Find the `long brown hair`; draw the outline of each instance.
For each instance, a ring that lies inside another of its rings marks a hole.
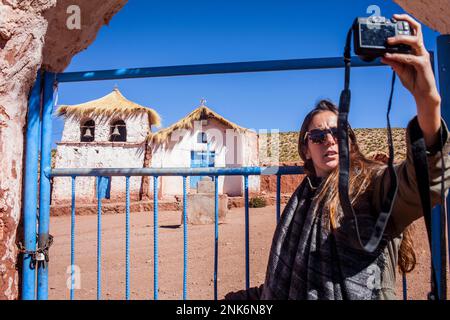
[[[356,136],[353,130],[349,127],[350,157],[349,188],[349,193],[352,205],[358,200],[359,196],[365,192],[369,186],[373,177],[385,165],[382,162],[365,157],[358,146]],[[316,175],[312,159],[306,159],[307,143],[305,136],[313,117],[320,112],[331,111],[338,116],[338,109],[335,104],[328,100],[320,100],[311,112],[307,114],[304,120],[299,133],[298,150],[300,156],[304,163],[304,168],[307,175],[314,176]],[[314,197],[320,202],[326,197],[325,205],[327,210],[330,214],[330,228],[336,228],[337,210],[339,203],[338,183],[339,179],[339,168],[338,166],[326,177],[322,190]],[[408,227],[404,230],[401,246],[400,244],[398,263],[402,273],[410,272],[414,269],[416,262],[416,257],[414,252],[410,227]]]

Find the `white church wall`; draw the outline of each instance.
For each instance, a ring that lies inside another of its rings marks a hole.
[[[99,146],[91,143],[89,146],[58,145],[55,166],[57,168],[142,168],[144,156],[141,146],[129,145],[124,144],[112,146]],[[76,177],[76,195],[80,197],[92,200],[96,200],[95,185],[95,177]],[[71,190],[71,178],[54,178],[53,195],[54,199],[61,200],[70,198]],[[125,192],[125,177],[112,177],[111,192],[111,197],[118,196],[122,199]],[[135,194],[140,191],[142,177],[130,177],[130,192]]]
[[[259,157],[258,150],[259,152],[258,141],[258,135],[254,132],[249,132],[243,136],[244,138],[242,142],[243,146],[242,148],[244,152],[244,157],[243,166],[252,167],[259,167]],[[248,182],[249,188],[249,192],[258,193],[260,192],[260,176],[249,176]]]
[[[80,123],[68,118],[65,123],[62,141],[57,145],[56,168],[142,168],[145,154],[144,141],[149,130],[147,113],[136,117],[125,119],[127,127],[127,142],[109,142],[110,128],[110,123],[118,118],[107,120],[93,119],[96,123],[94,142],[80,142]],[[197,142],[197,137],[200,132],[207,132],[209,144],[209,151],[215,151],[215,167],[228,167],[259,166],[257,134],[253,132],[241,133],[227,127],[215,119],[211,119],[201,122],[197,121],[192,129],[176,132],[171,137],[171,141],[166,145],[153,146],[151,168],[191,168],[191,151],[208,151],[208,144]],[[225,193],[231,196],[242,196],[244,189],[244,180],[242,176],[220,176],[219,181],[219,193]],[[95,178],[80,177],[75,180],[77,197],[95,201],[96,197],[95,189],[96,183]],[[182,177],[160,177],[159,182],[163,196],[178,195],[183,194]],[[53,186],[53,199],[57,201],[66,201],[70,199],[71,191],[71,178],[55,178]],[[123,200],[125,193],[125,177],[113,177],[111,195],[113,199]],[[130,188],[132,195],[139,194],[143,177],[130,177]],[[259,176],[249,176],[249,192],[258,192],[260,180]],[[150,194],[153,195],[153,179],[150,179]],[[187,184],[189,191],[190,185],[188,177]]]
[[[65,120],[64,128],[61,140],[63,142],[80,142],[81,134],[80,127],[86,120],[91,119],[95,122],[95,142],[109,142],[111,126],[112,123],[117,120],[125,120],[127,131],[127,142],[140,142],[144,141],[149,131],[148,115],[146,113],[142,113],[125,119],[120,117],[107,118],[95,117],[90,118],[86,117],[80,120],[76,120],[72,118]]]
[[[249,134],[242,134],[230,129],[215,119],[210,119],[205,123],[197,122],[192,129],[173,133],[168,144],[154,147],[152,162],[152,167],[156,168],[159,167],[167,168],[172,167],[191,168],[191,151],[208,151],[207,144],[197,142],[197,135],[202,131],[207,133],[210,142],[209,151],[215,151],[215,167],[238,167],[252,165],[259,165],[256,133],[251,133],[249,138],[245,137]],[[242,176],[221,176],[218,181],[219,193],[226,193],[231,196],[238,196],[243,194],[243,186],[244,180]],[[179,195],[183,193],[181,177],[163,177],[162,186],[162,192],[166,195]],[[255,176],[250,176],[249,181],[250,191],[254,191],[259,190],[259,177]]]
[[[109,142],[110,126],[109,128],[110,121],[101,121],[97,118],[92,119],[96,122],[95,135],[95,140],[92,142],[80,142],[80,123],[69,118],[65,122],[62,140],[57,146],[55,168],[142,168],[144,157],[144,141],[149,130],[147,113],[142,115],[124,120],[127,126],[127,142]],[[76,196],[80,198],[92,201],[96,199],[96,177],[76,177]],[[71,198],[71,178],[54,178],[52,194],[52,198],[56,203],[66,201]],[[125,177],[112,177],[111,192],[111,198],[124,199],[126,187]],[[138,195],[141,188],[142,177],[130,177],[130,191],[133,198]]]

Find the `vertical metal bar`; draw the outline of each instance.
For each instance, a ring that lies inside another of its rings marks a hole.
[[[187,262],[188,254],[187,249],[188,251],[187,243],[188,245],[187,231],[188,233],[187,226],[187,195],[186,176],[183,176],[183,241],[183,254],[184,252],[183,259],[183,300],[187,300]]]
[[[27,119],[26,146],[26,152],[24,186],[24,205],[23,209],[24,223],[24,246],[27,251],[36,251],[36,238],[37,206],[38,175],[39,128],[41,101],[41,76],[39,71],[30,95],[29,100]],[[36,296],[36,290],[35,286],[36,276],[36,270],[32,260],[32,256],[28,254],[24,254],[23,258],[22,281],[22,300],[34,300]]]
[[[154,300],[158,300],[158,289],[159,291],[158,284],[158,176],[154,176]]]
[[[45,72],[44,75],[44,96],[42,118],[41,145],[40,179],[39,204],[39,236],[38,241],[39,247],[43,247],[47,244],[49,239],[50,201],[50,179],[49,174],[51,170],[51,147],[52,125],[52,114],[54,103],[54,87],[55,73]],[[48,300],[48,263],[43,261],[38,264],[38,281],[37,296],[38,300]]]
[[[407,281],[406,274],[404,273],[402,273],[402,277],[403,293],[403,300],[407,300]]]
[[[445,35],[440,35],[437,39],[437,47],[439,79],[439,83],[441,99],[441,112],[442,116],[446,123],[450,123],[450,35],[449,34]],[[447,210],[447,217],[445,217],[445,213],[443,210],[441,213],[441,219],[447,218],[447,229],[449,237],[447,240],[448,253],[448,265],[450,265],[450,214]],[[446,206],[443,208],[448,210],[449,199],[450,195],[448,195],[444,205]],[[442,236],[445,237],[445,232],[443,232]],[[443,275],[446,275],[445,270]],[[442,248],[443,250],[446,248]]]
[[[218,222],[219,218],[218,211],[218,203],[219,199],[218,194],[218,176],[214,176],[215,186],[215,220],[214,218],[215,226],[215,231],[214,252],[214,300],[217,300],[217,284],[218,264]]]
[[[126,175],[126,280],[126,300],[130,300],[130,281],[129,277],[130,269],[130,263],[129,242],[129,238],[130,228],[129,224],[130,216],[130,177]]]
[[[97,181],[97,200],[98,204],[97,235],[97,300],[101,300],[101,239],[102,241],[101,232],[101,226],[102,204],[99,185],[100,185],[100,177],[96,177]]]
[[[448,241],[448,260],[449,258],[448,264],[450,267],[450,214],[450,210],[448,210],[450,203],[450,195],[448,196],[447,197],[446,201],[447,217],[447,235],[449,238],[447,239]]]
[[[279,223],[281,212],[281,175],[279,174],[277,174],[277,185],[276,204],[276,214],[277,224]]]
[[[246,289],[248,290],[250,286],[250,277],[249,248],[249,198],[248,181],[248,177],[246,174],[244,177],[245,203],[245,254],[246,276]]]
[[[75,208],[76,204],[75,199],[76,199],[76,195],[75,190],[76,192],[76,186],[75,181],[76,183],[76,177],[72,176],[72,191],[71,202],[72,200],[71,207],[71,278],[70,295],[70,299],[74,301],[74,290],[75,272],[74,268],[75,264]]]
[[[437,39],[437,49],[439,77],[439,83],[441,99],[441,106],[442,116],[446,122],[446,123],[450,123],[450,35],[440,35]]]
[[[440,239],[442,230],[441,229],[440,216],[441,212],[439,204],[432,209],[431,226],[432,242],[431,255],[432,263],[434,266],[437,282],[438,295],[439,295],[438,299],[441,300],[442,295],[441,294],[442,285],[441,280],[442,273],[443,271],[441,267],[441,243]]]

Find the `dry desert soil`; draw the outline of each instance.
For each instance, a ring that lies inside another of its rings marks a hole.
[[[219,225],[218,290],[218,298],[223,299],[227,293],[245,288],[245,224],[243,208],[234,208],[228,212],[225,223]],[[174,211],[159,213],[159,244],[158,299],[182,299],[183,277],[183,228],[180,224],[182,213]],[[154,282],[153,275],[154,265],[153,212],[139,212],[130,214],[130,269],[129,282],[131,299],[153,299]],[[125,240],[125,214],[102,215],[101,299],[124,299],[126,279]],[[214,225],[188,225],[188,252],[187,295],[188,299],[214,299]],[[97,215],[76,216],[75,227],[75,264],[79,269],[79,288],[75,290],[75,299],[96,299],[97,291]],[[70,299],[69,285],[70,255],[70,216],[51,217],[51,233],[54,237],[54,243],[50,252],[51,263],[49,269],[49,299]],[[268,254],[276,223],[275,207],[250,208],[250,286],[258,286],[263,282],[267,264]],[[415,250],[418,260],[416,268],[408,277],[408,299],[425,299],[429,288],[429,254],[424,225],[422,219],[414,223]],[[402,299],[402,286],[401,277],[397,276],[397,296]]]

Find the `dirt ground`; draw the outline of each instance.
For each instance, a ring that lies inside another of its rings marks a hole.
[[[233,208],[227,215],[225,223],[219,225],[218,299],[222,299],[227,293],[245,288],[245,225],[243,208]],[[183,228],[180,224],[182,213],[174,211],[165,211],[159,213],[159,299],[182,299],[183,269]],[[141,212],[130,214],[130,299],[153,299],[153,212]],[[102,299],[125,299],[125,214],[102,215]],[[188,299],[213,299],[214,289],[213,279],[214,267],[214,225],[189,225],[188,230]],[[75,290],[75,299],[96,299],[97,285],[97,216],[76,216],[75,255],[75,263],[80,269],[80,289]],[[50,233],[54,236],[54,243],[50,251],[49,284],[49,299],[70,299],[70,294],[67,284],[70,278],[70,216],[52,217]],[[264,280],[270,246],[276,223],[275,207],[250,208],[250,286],[260,285]],[[429,288],[429,252],[423,222],[420,220],[415,223],[415,246],[418,262],[416,268],[408,277],[408,299],[425,299]],[[401,276],[397,278],[397,296],[402,299],[402,289]]]

